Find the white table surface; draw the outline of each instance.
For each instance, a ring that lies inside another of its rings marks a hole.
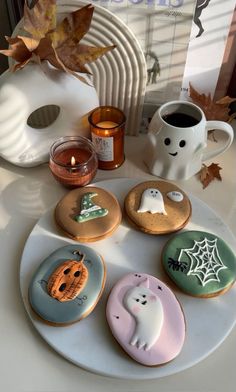
[[[19,268],[21,257],[25,242],[37,220],[68,191],[55,182],[46,164],[33,168],[22,168],[14,166],[0,158],[0,247],[1,251],[0,300],[1,321],[0,326],[0,390],[12,392],[18,391],[37,392],[62,392],[95,390],[96,391],[147,391],[170,391],[193,392],[234,391],[236,380],[236,327],[219,347],[203,361],[193,367],[174,375],[149,381],[129,381],[100,376],[86,371],[74,365],[59,355],[48,346],[35,330],[27,316],[21,299],[19,285]],[[193,194],[213,208],[236,236],[236,178],[235,174],[236,160],[236,140],[230,149],[224,154],[214,159],[214,163],[219,163],[222,168],[222,182],[216,180],[203,190],[200,182],[196,176],[186,181],[175,183],[184,190]],[[124,164],[119,168],[113,171],[98,171],[95,181],[112,178],[125,177],[148,179],[156,178],[149,174],[142,160],[145,149],[145,134],[138,137],[126,137],[126,159]]]

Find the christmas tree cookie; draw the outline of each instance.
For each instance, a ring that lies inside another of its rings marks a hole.
[[[225,241],[214,234],[201,231],[186,231],[174,236],[168,241],[163,250],[162,255],[162,261],[165,271],[176,285],[182,290],[190,295],[204,298],[213,297],[226,292],[234,283],[236,279],[236,258],[234,253]]]
[[[80,242],[90,242],[102,239],[112,234],[120,224],[122,215],[120,206],[118,201],[114,195],[106,190],[101,188],[91,186],[78,188],[67,193],[58,203],[55,210],[55,220],[61,230],[68,236]]]

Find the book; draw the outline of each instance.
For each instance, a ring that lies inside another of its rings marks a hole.
[[[189,87],[189,82],[199,93],[210,94],[213,99],[219,99],[227,94],[227,89],[231,76],[235,62],[235,21],[235,0],[229,0],[222,2],[218,0],[197,0],[195,12],[191,31],[190,40],[186,61],[180,97],[182,99],[188,99]]]
[[[195,8],[195,0],[91,0],[92,4],[101,6],[108,9],[121,19],[131,30],[138,40],[145,56],[147,65],[147,82],[143,114],[143,122],[141,128],[142,131],[146,129],[148,124],[148,120],[152,117],[158,106],[169,100],[179,99],[182,83],[192,25],[192,21]]]

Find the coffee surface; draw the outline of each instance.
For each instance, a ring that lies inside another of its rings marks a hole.
[[[177,112],[173,112],[162,117],[165,122],[173,126],[186,128],[187,127],[191,127],[197,124],[198,124],[199,121],[197,119],[190,115],[183,113]]]

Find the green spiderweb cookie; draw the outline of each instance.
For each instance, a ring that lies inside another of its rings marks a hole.
[[[88,192],[82,196],[81,203],[81,209],[79,215],[77,215],[73,218],[79,223],[81,223],[104,216],[108,214],[108,210],[97,205],[93,203],[91,199],[95,196],[97,196],[97,193],[93,192]]]

